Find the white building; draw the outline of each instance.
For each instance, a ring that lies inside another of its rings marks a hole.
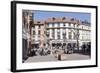
[[[77,49],[81,49],[81,46],[84,44],[86,44],[92,41],[89,39],[91,39],[90,35],[91,37],[91,27],[90,23],[89,23],[85,21],[84,22],[82,21],[76,20],[78,19],[70,18],[63,17],[61,18],[56,18],[52,17],[54,18],[49,18],[44,21],[36,21],[34,20],[32,28],[32,37],[31,44],[34,48],[34,46],[37,47],[41,47],[45,48],[48,44],[50,46],[47,46],[51,48],[55,47],[56,49],[60,47],[61,48],[63,48],[64,46],[68,47],[66,46],[70,45]]]
[[[36,21],[34,20],[32,28],[32,38],[31,42],[33,42],[31,44],[33,48],[39,48],[39,47],[43,48],[44,47],[46,38],[44,37],[46,37],[45,34],[45,25],[43,21]]]
[[[90,23],[85,22],[87,21],[84,22],[77,20],[73,18],[65,18],[67,17],[60,18],[56,18],[52,17],[54,18],[48,18],[46,21],[46,28],[48,33],[49,33],[48,37],[51,39],[52,43],[53,44],[57,44],[61,43],[63,46],[64,42],[67,46],[68,43],[75,45],[73,46],[77,46],[77,43],[79,43],[79,49],[83,43],[87,43],[90,42],[91,36],[90,38],[91,32],[91,28]]]

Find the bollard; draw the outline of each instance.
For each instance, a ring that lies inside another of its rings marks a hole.
[[[58,60],[61,60],[61,54],[58,54]]]

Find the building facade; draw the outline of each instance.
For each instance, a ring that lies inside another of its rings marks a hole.
[[[45,32],[45,25],[43,21],[35,21],[33,22],[32,31],[32,38],[31,43],[32,41],[31,45],[32,43],[32,48],[40,48],[38,47],[44,48],[45,44],[45,37],[46,39]]]
[[[23,49],[22,53],[22,57],[23,63],[25,59],[26,60],[27,59],[29,54],[30,54],[31,46],[31,37],[32,39],[31,34],[32,36],[31,31],[32,31],[31,28],[32,30],[33,18],[33,12],[29,10],[23,10],[22,13],[22,49]]]
[[[47,48],[48,49],[52,52],[52,50],[57,49],[68,49],[69,47],[74,49],[76,50],[80,50],[83,48],[81,48],[83,44],[87,44],[91,42],[91,24],[89,22],[85,21],[81,21],[74,18],[64,17],[58,17],[60,18],[53,17],[46,19],[43,21],[34,20],[33,18],[34,14],[33,16],[33,11],[29,10],[23,10],[22,17],[22,47],[23,45],[22,57],[23,63],[28,57],[29,56],[30,56],[32,52],[32,50],[37,49],[43,49]],[[37,51],[39,50],[34,50]]]
[[[68,48],[68,46],[72,46],[70,47],[77,50],[81,50],[82,48],[80,47],[84,44],[89,44],[87,43],[91,42],[91,27],[90,23],[89,23],[86,21],[80,21],[76,19],[72,18],[62,17],[63,18],[59,18],[51,17],[53,18],[49,18],[44,21],[35,21],[35,19],[33,24],[32,31],[32,41],[31,39],[32,43],[34,49],[34,47],[37,48],[43,48],[48,47],[48,49],[52,49],[54,48],[59,49],[59,48],[61,49]]]
[[[90,23],[86,22],[88,23],[84,22],[82,22],[73,18],[68,18],[64,17],[60,18],[56,18],[52,17],[54,18],[48,18],[46,21],[46,29],[49,34],[48,36],[51,40],[52,42],[52,46],[54,44],[59,45],[59,44],[63,45],[66,44],[66,45],[70,44],[74,46],[75,47],[77,48],[75,49],[82,49],[80,48],[83,43],[85,44],[86,43],[90,42],[91,37],[90,36],[91,30]],[[79,46],[79,48],[76,47]]]

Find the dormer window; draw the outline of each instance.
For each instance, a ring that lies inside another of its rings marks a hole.
[[[74,21],[74,18],[71,18],[71,21]]]
[[[55,17],[51,18],[54,20],[55,20]]]
[[[63,17],[62,20],[65,20],[66,18],[67,17]]]
[[[39,23],[40,23],[40,21],[36,22]]]

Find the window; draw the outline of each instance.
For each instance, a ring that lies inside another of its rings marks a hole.
[[[53,28],[55,24],[52,24],[52,26]]]
[[[54,16],[52,19],[55,20]]]
[[[35,31],[33,31],[33,35],[35,35]]]
[[[50,27],[50,24],[46,25],[49,27]]]
[[[63,17],[62,20],[65,20],[66,18],[67,17]]]
[[[36,22],[39,24],[40,22],[41,21]]]
[[[33,21],[31,20],[33,20],[32,16],[29,16],[29,20]]]
[[[76,26],[79,27],[79,25]]]
[[[53,28],[52,33],[53,40],[55,37],[55,30]]]
[[[58,39],[60,39],[60,34],[57,35]]]
[[[35,29],[35,25],[33,25],[33,29]]]
[[[60,33],[60,29],[57,29],[57,33]]]
[[[39,29],[41,27],[39,24]]]
[[[28,24],[28,20],[27,22],[28,18],[28,13],[27,12],[23,12],[23,23],[25,28],[29,28],[27,26]]]
[[[51,24],[48,24],[49,27],[53,27],[53,24],[49,23]]]
[[[66,39],[66,31],[67,30],[63,29],[63,39]]]
[[[38,32],[40,36],[40,29]]]
[[[57,30],[57,36],[59,40],[60,38],[60,29]]]
[[[50,32],[49,34],[49,28],[46,32],[47,37],[49,37]]]
[[[83,30],[83,25],[82,28]]]
[[[60,27],[60,23],[58,23],[58,27]]]
[[[72,39],[76,39],[76,35],[74,31],[73,36],[74,38]]]
[[[71,21],[74,21],[74,18],[71,18]]]
[[[75,28],[75,24],[73,24],[74,29]]]
[[[65,23],[63,23],[64,28],[65,27]]]
[[[67,24],[70,26],[71,26],[71,23]]]
[[[72,39],[72,36],[70,31],[69,34],[69,39]]]

